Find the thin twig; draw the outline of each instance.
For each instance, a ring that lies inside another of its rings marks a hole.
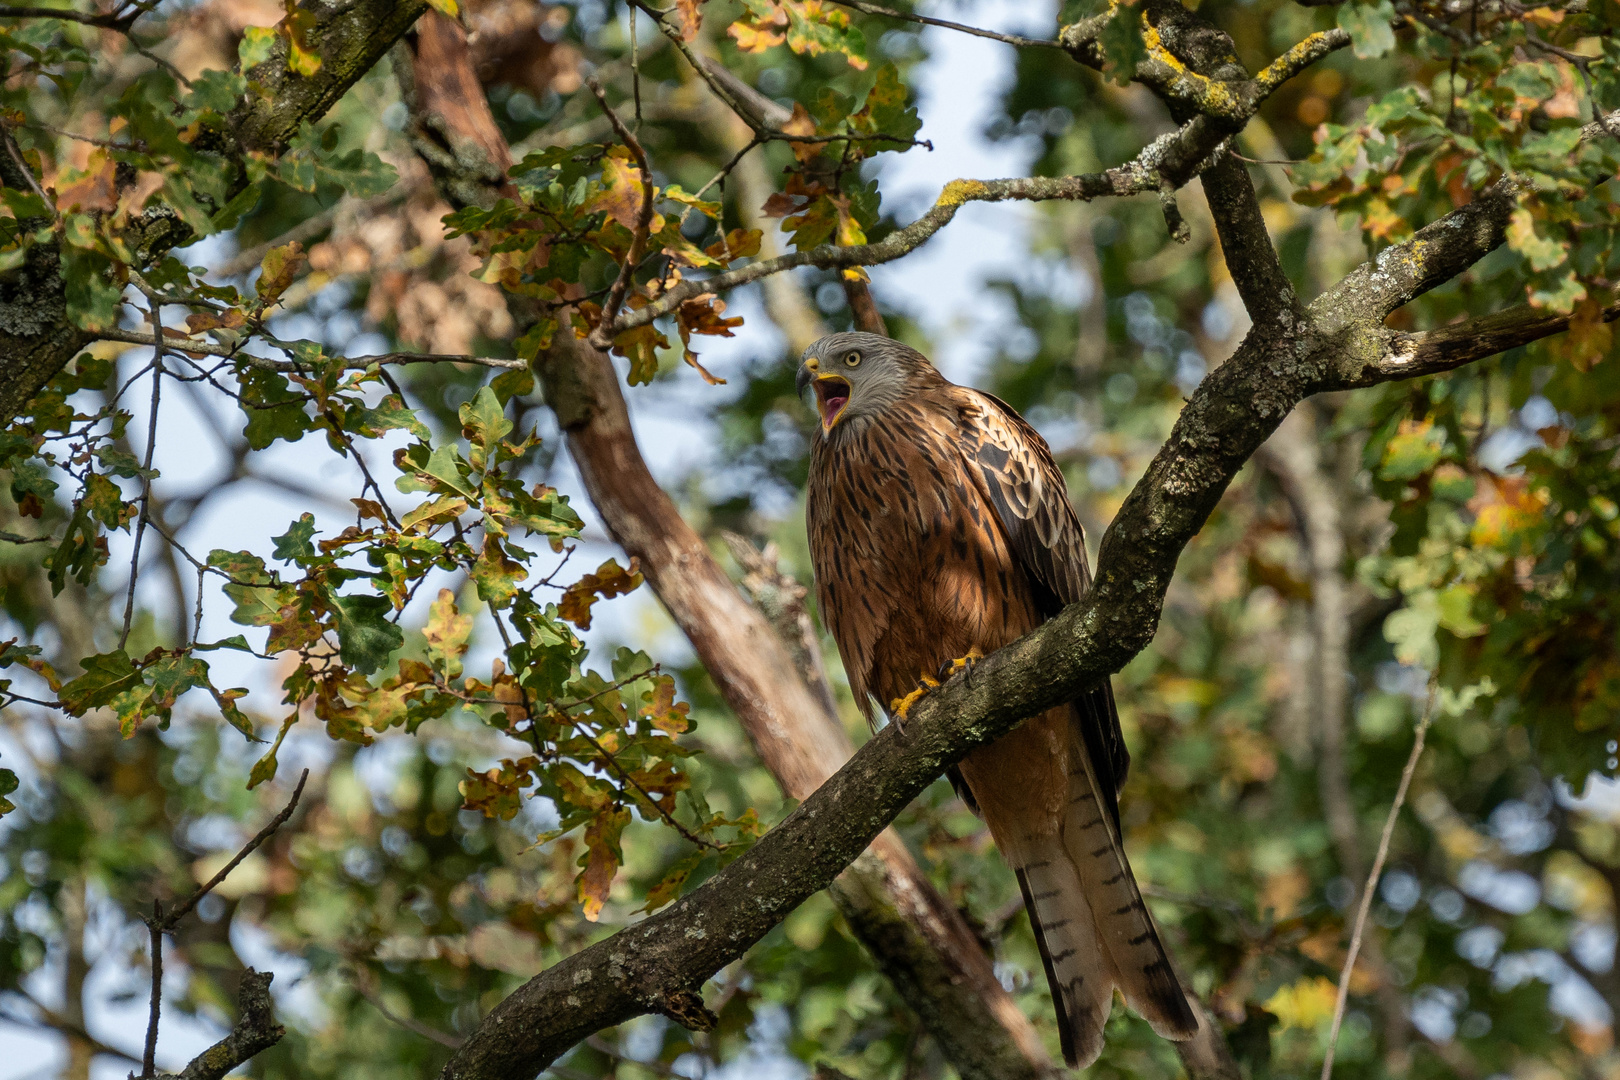
[[[183,74],[174,64],[154,53],[138,41],[133,34],[126,31],[125,36],[133,51],[151,61],[166,70],[175,80],[188,89],[193,85],[190,79]]]
[[[1437,695],[1437,679],[1431,678],[1426,704],[1416,727],[1414,743],[1406,763],[1391,807],[1385,821],[1375,859],[1365,884],[1354,924],[1348,953],[1340,977],[1336,1002],[1320,1080],[1331,1080],[1337,1041],[1346,1007],[1352,973],[1360,948],[1373,897],[1387,857],[1394,828],[1404,803],[1424,745],[1426,733],[1432,718]]]
[[[519,359],[503,359],[462,354],[393,352],[352,358],[334,357],[327,362],[342,361],[346,370],[362,370],[372,365],[399,365],[415,363],[461,363],[508,370],[527,368],[527,362]],[[240,352],[238,346],[227,346],[208,341],[191,338],[164,338],[164,349],[237,360],[256,368],[284,373],[316,371],[326,365],[296,361],[282,361]],[[96,339],[150,346],[154,343],[151,336],[114,328],[94,330]]]
[[[41,122],[29,122],[16,125],[22,128],[41,131],[103,148],[124,151],[147,152],[147,146],[144,141],[138,140],[128,143],[121,143],[108,139],[103,139],[74,132],[70,130]]]
[[[694,200],[701,199],[711,188],[720,183],[731,173],[747,154],[765,141],[757,132],[755,137],[732,157],[720,170],[693,195]],[[693,207],[689,205],[683,209],[680,219],[680,224],[683,228],[688,216],[692,211]]]
[[[633,3],[628,10],[628,26],[630,41],[630,63],[632,78],[632,91],[635,119],[634,130],[638,133],[642,122],[641,84],[639,66],[639,54],[637,16],[638,9]]]
[[[387,520],[396,530],[400,528],[400,521],[389,504],[377,481],[372,474],[364,457],[355,445],[352,437],[344,431],[340,420],[329,408],[324,414],[329,425],[329,431],[342,442],[362,474],[363,480],[362,497],[368,489],[375,495],[377,502],[386,515]]]
[[[7,151],[29,187],[41,200],[53,221],[60,220],[52,199],[47,196],[34,176],[31,169],[8,130],[0,126],[0,139],[3,139]]]
[[[280,828],[292,815],[296,809],[310,772],[306,767],[302,773],[288,804],[273,818],[220,870],[178,907],[173,909],[164,920],[164,928],[169,929],[193,909],[200,900],[220,884],[243,860],[254,852]]]
[[[131,16],[121,16],[116,13],[95,15],[64,9],[24,6],[0,5],[0,18],[44,18],[75,22],[84,25],[126,32],[133,20],[148,9],[141,9]]]
[[[380,995],[370,983],[372,977],[370,972],[356,964],[356,978],[351,981],[358,993],[387,1019],[404,1029],[451,1049],[460,1049],[465,1039],[410,1018],[396,1014],[384,1003]]]
[[[163,361],[164,349],[161,320],[161,303],[152,299],[150,309],[155,347],[147,440],[142,470],[141,510],[135,534],[119,649],[124,649],[131,631],[136,587],[138,582],[141,551],[145,532],[150,521],[152,466],[156,441],[162,378],[165,372]]]
[[[142,1080],[151,1080],[155,1075],[155,1051],[161,1010],[162,944],[163,935],[169,931],[236,868],[245,858],[256,850],[288,820],[297,806],[309,774],[305,768],[288,804],[219,871],[182,903],[165,914],[158,899],[153,901],[153,915],[146,920],[149,929],[152,973],[151,996],[143,1062]]]
[[[1231,155],[1241,161],[1251,164],[1279,166],[1295,166],[1303,163],[1308,159],[1257,159],[1246,156],[1234,150],[1230,150]]]
[[[860,0],[832,0],[838,4],[867,14],[878,15],[948,29],[1021,47],[1032,47],[1062,49],[1060,43],[1054,40],[1032,38],[1013,34],[1004,34],[950,21],[894,10]]]
[[[403,185],[397,185],[384,193],[362,201],[345,196],[331,207],[311,216],[276,237],[238,252],[217,269],[218,276],[228,278],[251,272],[260,266],[263,258],[270,250],[294,242],[308,242],[331,228],[340,214],[346,214],[352,209],[358,218],[401,202]]]
[[[150,939],[151,985],[149,1009],[149,1021],[145,1039],[142,1063],[141,1080],[151,1080],[155,1075],[155,1053],[161,1008],[163,913],[160,902],[154,898],[152,916],[148,921]]]
[[[645,250],[653,214],[654,190],[652,173],[644,150],[634,134],[628,130],[609,104],[598,80],[593,76],[585,80],[619,137],[633,154],[641,175],[642,201],[629,251],[604,304],[598,326],[590,335],[591,345],[604,350],[612,345],[612,328],[629,287],[633,273]]]

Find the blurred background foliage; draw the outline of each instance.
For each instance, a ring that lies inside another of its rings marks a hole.
[[[1309,1077],[1320,1068],[1349,914],[1432,683],[1436,722],[1383,876],[1339,1051],[1340,1077],[1620,1077],[1614,1041],[1620,794],[1614,783],[1620,701],[1620,357],[1605,334],[1536,344],[1448,376],[1308,402],[1241,476],[1182,563],[1156,641],[1116,681],[1133,766],[1123,805],[1131,855],[1154,910],[1252,1078]],[[578,835],[534,843],[558,818],[540,798],[507,821],[462,809],[466,775],[518,750],[479,718],[459,711],[364,746],[293,734],[276,781],[246,790],[254,753],[190,697],[170,727],[123,737],[108,714],[70,718],[19,702],[5,709],[4,760],[22,780],[0,830],[0,1042],[49,1053],[39,1074],[122,1076],[137,1049],[147,975],[141,910],[204,879],[287,798],[293,765],[314,771],[300,814],[181,925],[170,960],[169,1013],[161,1063],[229,1023],[243,966],[272,967],[288,1037],[247,1068],[260,1077],[428,1076],[493,1005],[535,970],[629,922],[689,846],[667,828],[634,820],[600,922],[583,918],[575,885]],[[1035,207],[1002,239],[1020,269],[978,290],[996,320],[977,361],[951,370],[1029,415],[1054,447],[1091,538],[1099,537],[1203,373],[1229,355],[1247,324],[1195,185],[1181,197],[1192,240],[1171,244],[1154,200]],[[403,136],[407,113],[388,61],[350,90],[321,126],[397,169],[398,180],[376,195],[275,185],[230,234],[187,253],[221,280],[251,275],[268,245],[298,230],[310,267],[285,293],[276,333],[346,352],[408,350],[510,356],[517,328],[467,239],[445,239],[445,205]],[[699,1036],[652,1016],[595,1037],[551,1070],[557,1077],[801,1076],[820,1061],[860,1078],[946,1077],[951,1072],[823,896],[815,898],[717,979],[719,1028]],[[671,349],[638,411],[682,411],[707,453],[675,490],[690,521],[715,540],[725,528],[778,544],[784,568],[808,580],[801,501],[811,416],[790,389],[799,347],[852,319],[834,274],[808,272],[740,293],[743,347],[719,354],[726,386],[702,389]],[[1369,256],[1366,210],[1304,206],[1284,165],[1310,156],[1327,125],[1352,125],[1394,85],[1432,86],[1449,60],[1406,31],[1386,57],[1331,56],[1278,92],[1240,137],[1286,270],[1308,298]],[[628,11],[615,3],[475,0],[464,7],[480,78],[514,152],[613,138],[581,77],[593,69],[618,103],[631,97]],[[1113,166],[1174,125],[1147,89],[1109,84],[1054,50],[1022,49],[1006,85],[987,88],[985,135],[1049,176]],[[1016,887],[982,827],[941,781],[897,823],[944,893],[967,912],[1020,1004],[1054,1046],[1047,990]],[[639,595],[592,645],[649,649],[691,702],[691,791],[721,815],[777,821],[787,807],[705,675]],[[638,50],[643,142],[664,182],[697,191],[741,146],[728,118],[643,17]],[[52,597],[37,548],[0,544],[0,591],[10,635],[41,646],[61,672],[107,645],[125,599],[117,558],[102,576]],[[206,403],[173,437],[211,442],[227,467],[195,491],[167,490],[157,516],[176,531],[254,485],[344,513],[350,491],[317,479],[318,448],[264,465]],[[184,77],[231,66],[243,33],[283,17],[269,0],[204,0],[158,6],[142,37]],[[871,84],[839,55],[736,51],[712,2],[701,41],[748,83],[786,104]],[[1284,0],[1205,0],[1198,10],[1231,33],[1252,69],[1334,17]],[[1426,326],[1524,299],[1525,256],[1506,250],[1396,317]],[[399,380],[424,423],[450,437],[487,371],[438,365],[403,369]],[[151,566],[171,587],[142,590],[130,653],[185,638],[190,570],[167,550]],[[51,24],[97,57],[73,101],[112,100],[152,66],[118,34]],[[1117,1009],[1098,1077],[1171,1075],[1179,1065],[1143,1023]],[[871,59],[916,79],[941,31],[852,12]],[[774,142],[723,185],[723,225],[760,228],[759,208],[794,155]],[[33,121],[78,130],[95,118],[69,114],[12,41],[5,95]],[[890,301],[881,266],[871,273],[892,332],[928,353],[948,346],[940,316]],[[508,412],[547,437],[524,475],[565,486],[570,476],[545,408],[527,393]],[[87,167],[91,144],[32,132],[53,170]],[[1548,94],[1589,108],[1585,87],[1565,63]],[[1007,13],[964,2],[928,11],[971,23]],[[1433,181],[1407,212],[1425,221],[1450,199]],[[876,240],[899,221],[891,199],[864,231]],[[146,353],[105,349],[126,379]],[[0,499],[1,528],[18,533],[19,508]],[[280,720],[263,705],[247,711],[269,735]],[[69,508],[47,503],[40,523],[61,525]],[[473,657],[494,633],[486,618],[474,630]],[[5,23],[18,40],[44,24]],[[850,731],[863,733],[840,683]]]

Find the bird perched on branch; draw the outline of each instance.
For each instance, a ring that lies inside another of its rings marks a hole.
[[[820,423],[811,455],[807,523],[820,612],[838,645],[853,694],[870,721],[874,696],[897,723],[928,690],[1078,601],[1091,581],[1080,527],[1062,476],[1041,436],[1010,407],[990,395],[948,382],[920,353],[891,339],[867,333],[841,333],[822,338],[805,351],[797,378],[799,393],[813,387]],[[1063,1054],[1070,1067],[1090,1064],[1099,1054],[1115,990],[1165,1038],[1192,1038],[1197,1023],[1123,853],[1117,796],[1130,762],[1107,681],[1073,702],[1050,709],[964,759],[952,779],[987,823],[1000,850],[1017,873],[1057,1010]]]

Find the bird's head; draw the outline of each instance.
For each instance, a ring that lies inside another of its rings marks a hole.
[[[938,379],[929,361],[911,347],[884,336],[860,332],[841,332],[821,338],[805,349],[795,382],[801,398],[807,388],[812,389],[824,436],[840,423],[855,418],[873,416],[900,399],[922,378]]]

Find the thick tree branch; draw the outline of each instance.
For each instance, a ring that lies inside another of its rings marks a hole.
[[[1575,316],[1526,305],[1520,305],[1499,312],[1420,333],[1394,335],[1392,352],[1382,365],[1389,373],[1404,369],[1415,375],[1441,373],[1569,330]],[[1620,300],[1611,300],[1597,315],[1605,323],[1620,320]]]
[[[1507,225],[1521,188],[1512,177],[1503,177],[1469,204],[1420,229],[1408,241],[1385,248],[1374,260],[1364,263],[1311,304],[1311,311],[1327,330],[1348,329],[1356,325],[1380,325],[1385,317],[1424,293],[1457,276],[1504,242]]]
[[[428,8],[427,0],[329,0],[307,6],[315,15],[314,25],[304,31],[304,48],[321,56],[321,66],[311,75],[301,75],[288,64],[289,38],[277,34],[267,59],[244,73],[253,88],[231,114],[230,126],[241,149],[277,153],[297,132],[301,124],[317,120],[386,54]]]
[[[1254,114],[1260,103],[1286,81],[1329,54],[1350,44],[1349,34],[1339,29],[1314,33],[1277,58],[1254,79],[1248,79],[1228,36],[1174,0],[1145,0],[1141,5],[1147,58],[1136,67],[1134,78],[1165,99],[1196,113],[1234,125],[1226,133],[1234,133]],[[1108,65],[1100,40],[1112,14],[1104,12],[1060,29],[1058,42],[1077,62],[1101,72]]]

